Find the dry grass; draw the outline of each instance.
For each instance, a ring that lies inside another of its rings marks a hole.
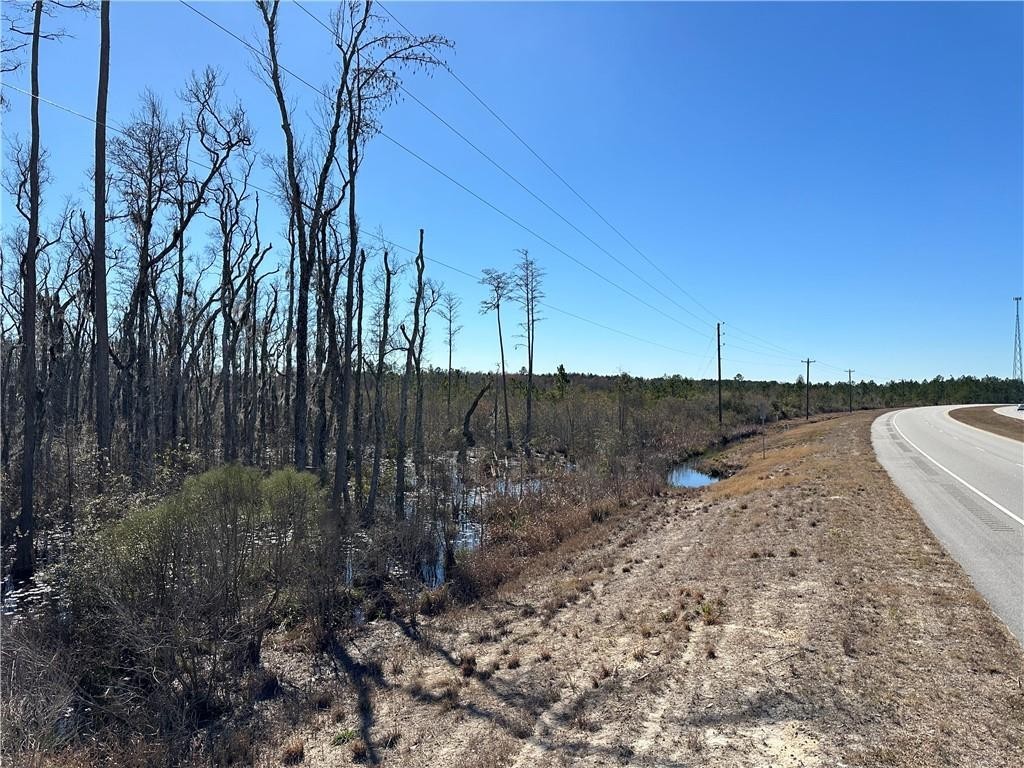
[[[305,746],[303,740],[299,737],[295,736],[287,740],[282,748],[280,757],[281,761],[284,765],[296,765],[303,762],[305,755]]]
[[[1016,765],[1024,758],[1024,692],[1014,680],[1022,666],[1022,655],[952,561],[939,556],[939,547],[871,458],[869,414],[778,432],[769,441],[768,460],[760,464],[760,443],[732,446],[723,457],[736,475],[721,484],[752,490],[715,501],[706,491],[670,493],[654,501],[645,499],[530,561],[482,607],[459,608],[425,622],[420,631],[431,642],[415,644],[380,629],[381,642],[411,648],[409,683],[378,694],[379,722],[401,721],[404,735],[392,758],[425,765],[528,765],[542,768],[621,763],[739,765],[870,765],[900,768]],[[814,717],[793,721],[794,713],[813,707]],[[468,655],[474,655],[472,676],[461,673]],[[490,678],[491,659],[501,659],[501,671]],[[757,478],[774,473],[785,481]]]
[[[749,463],[745,466],[743,471],[726,478],[707,488],[705,497],[710,501],[719,501],[767,491],[776,491],[799,483],[803,479],[792,471],[794,465],[812,453],[814,447],[802,442],[790,443],[779,446],[773,446],[767,453],[766,458],[762,459],[759,452],[749,458]]]
[[[1019,765],[1024,757],[1024,692],[1015,680],[1022,667],[1021,650],[998,625],[955,563],[940,555],[940,549],[871,458],[868,415],[773,434],[762,474],[780,469],[786,485],[752,482],[750,494],[712,500],[706,489],[643,499],[567,540],[559,548],[521,560],[518,573],[480,606],[456,607],[420,621],[413,639],[388,622],[375,622],[354,640],[362,658],[380,659],[390,679],[370,691],[375,754],[385,764],[558,767],[613,764],[801,765],[867,765],[900,768]],[[305,764],[315,768],[371,759],[356,718],[363,714],[342,683],[331,706],[350,701],[348,716],[330,724],[325,713],[307,705],[303,711],[317,727],[305,727]],[[757,444],[732,446],[725,454],[737,486],[744,488],[761,455]],[[319,656],[287,655],[291,671],[302,658],[320,674]],[[317,687],[271,667],[282,680],[315,692]],[[258,765],[280,758],[277,753],[250,759]],[[265,705],[280,708],[289,696],[277,696]],[[336,750],[329,743],[346,734]]]
[[[365,741],[361,739],[356,739],[350,743],[349,748],[352,760],[355,762],[364,762],[369,757],[369,750]]]

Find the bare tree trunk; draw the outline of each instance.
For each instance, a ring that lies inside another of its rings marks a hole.
[[[511,450],[512,444],[508,399],[506,370],[502,328],[499,303],[496,307],[496,311],[501,362],[502,388],[504,407],[505,437],[505,446],[506,450]]]
[[[422,372],[422,360],[429,315],[441,297],[432,281],[427,281],[425,295],[421,302],[422,318],[416,343],[415,364],[415,380],[416,386],[414,420],[414,459],[418,483],[424,476],[424,467],[426,462],[424,438],[424,399],[425,391]]]
[[[105,253],[106,239],[106,122],[110,48],[110,0],[102,0],[100,4],[100,49],[95,132],[94,217],[94,236],[92,266],[93,277],[94,343],[94,373],[96,424],[99,463],[97,477],[100,490],[109,467],[111,439],[111,414],[109,384],[109,343]]]
[[[491,387],[491,382],[487,382],[477,394],[468,410],[464,416],[462,432],[464,441],[464,447],[471,447],[475,446],[475,439],[471,429],[471,419],[483,396],[488,392]]]
[[[288,300],[285,331],[285,369],[284,378],[283,409],[288,428],[293,426],[291,421],[293,413],[291,407],[293,369],[292,356],[294,341],[292,330],[294,326],[295,296],[295,267],[296,253],[294,215],[289,220],[288,238],[289,242],[288,291]]]
[[[363,379],[363,324],[364,302],[364,275],[366,260],[366,253],[361,248],[356,284],[356,318],[355,355],[356,366],[353,399],[353,448],[355,484],[355,501],[357,508],[361,509],[364,502],[363,455],[362,383]]]
[[[534,388],[533,375],[536,324],[537,320],[536,310],[537,304],[543,297],[541,282],[544,273],[525,249],[520,251],[521,258],[517,265],[515,277],[516,298],[525,311],[525,320],[523,327],[526,333],[527,347],[527,374],[526,415],[523,436],[523,451],[529,453],[529,444],[532,437]]]
[[[39,50],[41,35],[42,0],[36,0],[33,9],[33,25],[31,59],[31,85],[33,97],[30,107],[31,131],[29,155],[29,214],[27,243],[22,265],[23,280],[22,331],[22,391],[24,407],[22,482],[15,561],[11,575],[18,580],[31,578],[33,574],[34,497],[34,461],[36,445],[36,413],[38,397],[36,381],[36,259],[39,240],[40,186],[39,165],[40,161],[39,92]]]
[[[328,318],[328,313],[335,313],[333,298],[326,286],[330,277],[324,273],[328,265],[322,263],[317,266],[320,271],[318,278],[317,316],[313,366],[315,373],[313,384],[314,416],[313,430],[314,438],[311,448],[310,467],[319,474],[322,482],[326,482],[326,461],[328,421],[327,402],[328,377],[334,375],[327,363],[329,346],[333,360],[334,339],[327,340],[327,326],[334,318]],[[320,254],[326,255],[325,247]]]
[[[221,337],[221,368],[220,372],[223,421],[222,445],[223,461],[228,464],[236,460],[235,409],[233,394],[233,384],[234,352],[233,348],[234,326],[234,283],[232,274],[231,241],[223,207],[221,217],[222,256],[221,303],[222,332]]]
[[[382,456],[384,448],[385,427],[384,418],[384,387],[385,365],[389,331],[392,273],[388,259],[388,253],[386,248],[383,253],[384,278],[385,280],[380,334],[375,372],[375,387],[373,413],[374,435],[374,449],[369,492],[363,514],[363,523],[368,526],[372,524],[375,516],[375,508],[379,485]]]
[[[451,331],[451,324],[449,321],[448,346],[448,365],[446,379],[446,423],[447,429],[451,429],[452,414],[451,409],[451,403],[452,395],[451,391],[452,381],[453,338]]]
[[[305,469],[308,457],[307,442],[308,302],[311,275],[312,259],[308,251],[307,227],[298,175],[295,141],[289,112],[283,89],[278,60],[277,31],[277,17],[279,1],[258,3],[267,30],[267,49],[270,60],[270,77],[281,118],[281,123],[286,145],[286,167],[289,204],[295,225],[299,267],[298,305],[295,325],[296,349],[293,434],[294,438],[294,463],[300,469]]]
[[[424,477],[425,455],[424,430],[424,387],[422,373],[422,356],[426,327],[426,317],[424,317],[419,336],[418,348],[415,360],[415,395],[414,418],[413,451],[414,461],[418,483]]]
[[[348,484],[348,468],[349,412],[352,396],[353,332],[353,301],[358,252],[358,219],[356,214],[357,176],[360,163],[359,146],[362,128],[360,124],[362,107],[360,87],[357,82],[355,89],[350,85],[347,90],[349,117],[346,127],[346,142],[348,214],[348,260],[345,297],[345,334],[340,387],[341,393],[337,439],[334,503],[336,509],[342,506],[347,520],[351,505]]]
[[[248,334],[248,342],[245,417],[244,422],[245,460],[248,465],[255,464],[256,448],[256,426],[257,412],[260,405],[258,384],[259,376],[259,357],[260,347],[258,341],[259,321],[257,311],[259,286],[254,274],[250,273],[248,280],[247,303],[251,318]]]
[[[395,509],[397,517],[401,518],[404,514],[406,437],[406,427],[408,411],[408,401],[410,381],[413,376],[415,349],[419,331],[420,307],[423,295],[423,273],[424,269],[423,246],[423,230],[420,229],[419,246],[416,258],[417,280],[413,311],[413,327],[411,335],[405,334],[407,344],[405,369],[401,384],[399,403],[399,413],[397,429],[396,470]]]

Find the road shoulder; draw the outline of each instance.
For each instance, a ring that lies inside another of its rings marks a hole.
[[[379,748],[378,757],[398,765],[541,766],[631,764],[745,766],[909,766],[1018,765],[1024,763],[1024,658],[1021,647],[975,591],[963,570],[945,552],[874,457],[870,435],[874,414],[855,414],[773,434],[762,459],[760,439],[732,447],[720,460],[743,469],[711,488],[642,500],[536,563],[488,603],[413,621],[375,621],[351,646],[347,667],[381,674],[329,677],[323,659],[290,647],[278,636],[266,659],[286,681],[309,691],[331,685],[339,700],[360,700],[360,706],[315,714],[289,731],[305,739],[308,766],[347,764],[353,757],[342,734],[362,733]]]

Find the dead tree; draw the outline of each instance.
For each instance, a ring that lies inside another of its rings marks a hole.
[[[364,364],[363,353],[364,281],[366,259],[366,253],[361,248],[356,280],[356,323],[354,356],[356,363],[353,391],[352,423],[353,427],[353,456],[355,481],[356,507],[361,510],[364,502],[363,453],[363,404],[362,400]]]
[[[166,257],[176,250],[192,220],[204,205],[212,187],[234,153],[250,144],[250,129],[240,105],[223,110],[218,100],[219,78],[211,68],[199,76],[192,76],[183,95],[189,110],[189,121],[170,121],[156,97],[148,93],[141,112],[115,139],[111,153],[117,172],[115,181],[127,218],[131,225],[130,238],[136,254],[137,276],[122,327],[122,345],[126,358],[118,367],[129,373],[127,397],[131,405],[131,450],[133,474],[137,482],[145,481],[150,471],[155,441],[154,429],[152,346],[150,303],[156,293],[157,277]],[[182,150],[187,136],[194,137],[204,158],[206,171],[203,175],[192,175]],[[175,208],[177,217],[167,217],[167,208]],[[170,232],[163,235],[162,224],[167,221]]]
[[[389,338],[389,323],[391,303],[392,279],[395,273],[390,267],[388,250],[383,250],[383,268],[384,284],[378,343],[377,357],[374,375],[374,402],[373,407],[374,449],[369,491],[363,513],[363,525],[371,525],[375,516],[375,508],[378,492],[385,436],[384,401],[384,381]]]
[[[18,518],[18,533],[12,577],[17,580],[32,578],[34,563],[33,541],[34,527],[34,464],[36,445],[36,413],[38,396],[36,381],[36,263],[39,247],[40,189],[39,60],[41,38],[42,0],[36,0],[33,7],[31,59],[31,82],[32,98],[30,106],[31,133],[28,160],[28,181],[27,240],[21,267],[23,280],[22,303],[22,356],[22,394],[24,406],[23,427],[23,447],[20,510]]]
[[[405,483],[405,464],[407,445],[407,423],[409,388],[414,374],[415,352],[420,330],[421,312],[424,290],[424,268],[423,243],[424,232],[421,228],[419,236],[419,245],[416,258],[416,282],[412,316],[412,330],[409,334],[403,325],[401,330],[406,342],[406,357],[404,374],[402,378],[398,405],[399,409],[396,440],[396,464],[395,511],[397,518],[401,519],[404,515]]]
[[[480,390],[475,397],[465,415],[463,421],[462,433],[464,442],[463,449],[460,453],[460,458],[464,458],[466,448],[470,448],[475,446],[475,439],[471,427],[471,419],[484,395],[491,389],[491,382],[487,382]]]
[[[484,269],[480,282],[488,287],[489,295],[481,302],[480,309],[482,315],[494,310],[496,315],[498,332],[504,408],[505,442],[505,450],[512,450],[512,442],[508,398],[506,369],[500,309],[502,302],[509,298],[512,288],[512,278],[506,273],[491,269]]]
[[[324,129],[322,152],[318,152],[315,173],[311,179],[307,169],[313,162],[313,155],[303,151],[297,140],[290,110],[284,91],[282,69],[279,62],[278,19],[280,0],[258,0],[257,7],[260,12],[266,34],[265,46],[258,61],[276,98],[285,144],[282,184],[293,227],[298,276],[297,298],[295,310],[295,374],[293,408],[293,461],[301,470],[307,466],[309,293],[318,251],[325,237],[324,215],[340,206],[345,187],[343,181],[337,199],[327,200],[338,151],[338,141],[345,105],[346,72],[339,73],[339,81],[328,106],[329,119]]]
[[[526,249],[519,250],[521,256],[514,275],[514,287],[516,299],[523,309],[525,317],[521,327],[525,335],[527,355],[527,376],[525,422],[523,433],[523,449],[528,452],[533,429],[533,403],[534,395],[533,376],[536,322],[540,319],[537,314],[537,306],[544,296],[541,285],[544,272],[530,256]]]
[[[413,444],[413,455],[418,479],[423,477],[423,469],[426,463],[426,457],[424,435],[424,404],[425,390],[422,373],[422,361],[429,316],[441,298],[441,289],[432,281],[427,279],[421,309],[422,316],[415,354],[415,398]]]
[[[400,73],[404,70],[438,65],[435,51],[450,44],[444,38],[434,35],[422,37],[390,31],[372,11],[373,3],[350,1],[344,4],[333,18],[336,44],[341,56],[340,69],[345,90],[346,112],[345,148],[348,213],[348,251],[345,298],[345,330],[340,384],[341,405],[338,414],[334,504],[342,503],[347,514],[350,507],[348,484],[349,409],[352,397],[354,337],[353,306],[359,235],[357,212],[357,180],[366,142],[380,131],[379,116],[393,100],[400,87]]]
[[[111,429],[108,316],[106,270],[106,121],[110,50],[110,0],[100,0],[100,42],[95,134],[94,206],[92,265],[93,323],[94,329],[93,358],[93,376],[95,395],[95,420],[98,450],[98,481],[101,487],[110,462]]]
[[[221,269],[220,291],[221,349],[222,444],[224,462],[232,462],[238,459],[238,420],[240,387],[238,369],[238,352],[239,340],[256,314],[256,292],[261,278],[257,278],[257,273],[270,248],[261,244],[258,223],[258,198],[254,215],[250,216],[244,209],[248,199],[248,180],[254,159],[247,158],[237,180],[225,171],[221,173],[211,195],[216,211],[215,220],[218,226]],[[248,397],[245,407],[248,411],[254,405]],[[244,429],[250,422],[243,419]],[[247,439],[247,446],[251,447],[251,439]],[[251,438],[247,430],[246,437]]]
[[[446,291],[443,295],[441,300],[440,315],[446,326],[448,353],[448,362],[446,380],[446,426],[447,430],[452,430],[452,386],[453,356],[454,338],[463,327],[456,324],[461,304],[461,300],[451,291]]]

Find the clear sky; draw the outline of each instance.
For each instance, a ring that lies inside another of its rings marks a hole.
[[[447,60],[457,73],[604,216],[674,280],[668,281],[640,257],[524,149],[447,72],[407,77],[406,86],[580,229],[662,292],[653,291],[545,208],[410,99],[397,104],[384,117],[384,131],[535,231],[662,312],[634,300],[527,233],[382,137],[371,142],[361,178],[361,225],[411,247],[425,228],[428,272],[464,298],[463,332],[457,342],[456,366],[492,368],[497,358],[493,320],[475,313],[482,291],[473,279],[430,262],[433,257],[476,275],[482,267],[510,268],[519,248],[528,248],[546,270],[547,303],[652,343],[618,335],[547,308],[538,334],[536,368],[615,373],[713,375],[713,321],[724,322],[724,376],[793,379],[803,370],[800,357],[816,358],[812,379],[874,378],[878,380],[971,374],[1011,375],[1014,303],[1024,284],[1024,6],[1018,3],[758,3],[388,3],[387,7],[412,31],[441,33],[456,43]],[[113,9],[109,122],[127,122],[147,86],[176,111],[175,94],[191,71],[215,65],[249,113],[261,152],[281,155],[283,143],[272,95],[252,73],[252,53],[177,2],[115,2]],[[62,11],[53,22],[73,35],[42,49],[42,95],[89,115],[95,112],[98,16]],[[88,207],[92,125],[43,105],[42,133],[54,179],[46,194],[50,213],[69,195]],[[280,14],[284,65],[317,84],[329,83],[334,61],[329,35],[298,8],[286,3]],[[251,3],[201,3],[201,10],[241,35],[257,39],[259,17]],[[11,108],[2,116],[5,151],[15,136],[28,136],[27,100],[10,91]],[[315,108],[311,90],[292,80],[289,91],[304,131]],[[283,247],[281,215],[267,210],[263,228]],[[326,19],[330,4],[309,1],[306,8]],[[509,368],[523,365],[524,350],[512,349]],[[27,71],[6,80],[27,89]],[[254,182],[270,187],[269,174],[261,167]],[[14,222],[5,196],[4,227]],[[437,337],[430,356],[443,362]]]

